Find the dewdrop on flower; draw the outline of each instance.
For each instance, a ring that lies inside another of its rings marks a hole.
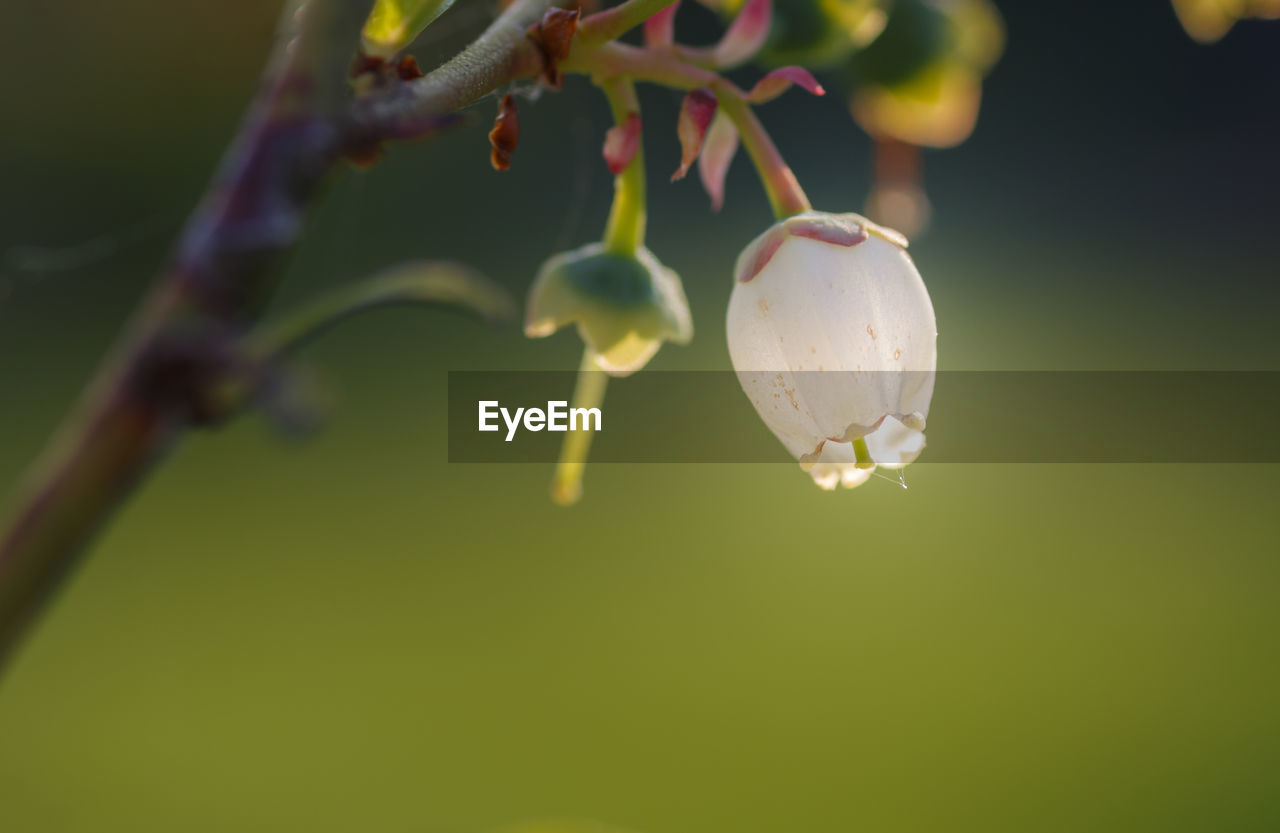
[[[727,313],[728,347],[740,384],[767,425],[822,489],[851,488],[867,481],[876,467],[901,468],[916,459],[924,447],[924,432],[936,370],[936,321],[928,293],[899,233],[876,226],[859,215],[809,211],[781,220],[747,246],[737,260],[734,285]]]

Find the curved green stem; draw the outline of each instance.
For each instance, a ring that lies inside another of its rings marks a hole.
[[[624,170],[615,177],[614,197],[603,240],[605,250],[612,254],[631,256],[643,245],[646,225],[646,199],[642,137],[634,155]],[[639,115],[639,104],[633,82],[626,78],[616,76],[597,81],[609,101],[616,125],[622,129],[632,114]]]
[[[296,307],[275,320],[264,323],[246,335],[239,345],[239,351],[254,362],[273,361],[314,339],[342,321],[373,309],[405,305],[453,306],[470,312],[490,323],[506,323],[516,318],[516,303],[504,288],[461,263],[419,261],[405,263],[370,278],[342,285]]]
[[[717,73],[685,62],[675,53],[669,50],[654,51],[620,43],[605,43],[597,46],[582,42],[574,44],[569,56],[557,65],[560,70],[567,73],[583,73],[601,77],[624,76],[677,89],[689,90],[712,85],[724,79]]]
[[[870,453],[865,437],[860,437],[852,440],[852,445],[855,455],[857,469],[875,469],[875,463]]]
[[[713,88],[720,106],[738,130],[743,145],[747,150],[769,198],[775,218],[780,219],[811,210],[811,204],[794,175],[749,104],[733,86],[723,82]]]
[[[592,439],[592,432],[588,430],[571,430],[566,435],[551,486],[551,497],[557,504],[565,506],[572,505],[580,499],[582,491],[582,481]],[[598,365],[592,350],[588,347],[584,352],[575,388],[571,409],[586,409],[599,408],[603,401],[609,376]]]

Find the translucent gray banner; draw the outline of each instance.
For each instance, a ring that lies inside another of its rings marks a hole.
[[[987,463],[1280,463],[1280,434],[1275,427],[1280,408],[1280,372],[938,371],[925,431],[927,445],[918,462]],[[591,460],[598,462],[632,463],[781,462],[792,459],[758,416],[733,371],[646,371],[610,382],[592,441]],[[567,372],[451,371],[448,375],[448,460],[461,463],[553,462],[566,433],[547,429],[568,424],[576,374]],[[801,375],[806,386],[866,385],[868,375],[816,371]],[[894,384],[909,386],[927,381],[927,374],[895,374]],[[543,414],[529,418],[531,408]]]

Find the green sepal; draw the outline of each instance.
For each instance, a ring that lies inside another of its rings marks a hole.
[[[641,246],[634,257],[608,253],[600,243],[595,243],[551,257],[541,268],[530,291],[525,330],[529,337],[544,337],[573,322],[587,347],[595,354],[599,366],[614,376],[626,376],[644,366],[666,340],[685,345],[692,336],[692,321],[678,274],[662,265],[651,252]]]

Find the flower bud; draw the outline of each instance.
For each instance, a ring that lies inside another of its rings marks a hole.
[[[847,59],[851,53],[867,45],[881,32],[887,18],[885,7],[891,5],[884,0],[774,0],[774,18],[769,38],[761,55],[763,62],[772,66],[799,64],[814,69],[828,69]],[[724,3],[733,11],[741,3]]]
[[[553,256],[541,268],[530,291],[525,330],[528,337],[543,337],[570,323],[576,323],[578,331],[600,368],[614,376],[626,376],[643,367],[667,339],[683,345],[692,337],[691,316],[678,274],[661,264],[650,251],[642,247],[632,256],[609,253],[599,242]]]
[[[872,224],[860,215],[806,212],[778,222],[746,247],[738,259],[727,317],[728,347],[741,385],[766,424],[822,488],[851,487],[865,481],[877,465],[898,469],[915,460],[924,446],[923,431],[931,399],[936,365],[936,323],[929,296],[899,234]]]
[[[1195,40],[1202,43],[1212,43],[1220,39],[1240,20],[1251,17],[1265,19],[1280,19],[1280,0],[1253,0],[1249,2],[1234,0],[1227,2],[1220,0],[1173,0],[1174,9],[1185,31]]]
[[[855,89],[850,103],[853,118],[871,135],[929,147],[950,147],[964,141],[974,130],[981,98],[982,80],[1001,55],[1004,43],[1003,23],[991,0],[903,0],[894,4],[883,33],[866,48],[853,56],[850,66]]]

